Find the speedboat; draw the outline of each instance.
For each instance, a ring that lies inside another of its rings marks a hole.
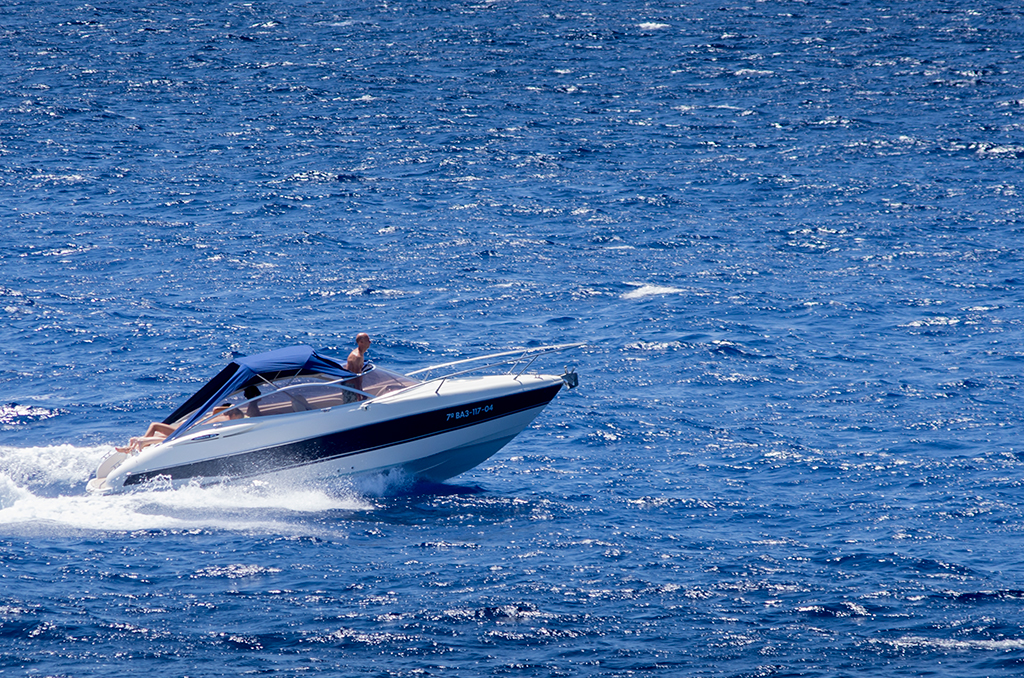
[[[579,376],[567,368],[562,376],[528,372],[537,358],[579,347],[583,344],[564,344],[492,354],[438,365],[404,374],[368,363],[358,375],[345,369],[345,363],[321,354],[308,346],[294,346],[234,360],[155,428],[165,434],[143,439],[150,444],[112,454],[102,461],[87,488],[101,493],[146,487],[174,487],[191,483],[206,484],[242,479],[312,473],[314,477],[400,472],[410,478],[440,482],[480,465],[525,429],[564,386],[576,387]]]

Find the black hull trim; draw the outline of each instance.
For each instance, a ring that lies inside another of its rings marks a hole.
[[[124,487],[137,485],[158,478],[169,478],[175,482],[195,478],[240,478],[286,470],[373,451],[434,436],[496,420],[522,412],[544,406],[552,400],[562,386],[561,382],[550,386],[394,419],[296,442],[172,467],[126,475]]]

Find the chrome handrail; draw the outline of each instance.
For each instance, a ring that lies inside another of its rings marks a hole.
[[[529,349],[518,349],[510,351],[502,352],[435,365],[424,368],[407,373],[406,377],[430,371],[469,363],[512,355],[521,355],[517,360],[500,361],[477,369],[483,369],[499,365],[520,362],[530,355],[535,354],[534,359],[546,353],[554,353],[585,346],[585,342],[572,343],[546,346]],[[458,372],[445,376],[453,376],[467,372]]]
[[[556,353],[585,346],[585,342],[544,346],[531,349],[520,349],[481,356],[432,366],[407,373],[406,377],[438,369],[460,365],[485,360],[518,354],[518,358],[504,360],[450,373],[431,379],[425,380],[413,386],[386,394],[380,397],[389,397],[403,392],[408,389],[438,382],[437,388],[435,392],[439,391],[444,382],[448,379],[508,364],[513,365],[506,374],[512,374],[518,364],[530,358],[524,367],[514,376],[520,377],[533,363],[537,358],[550,353]]]

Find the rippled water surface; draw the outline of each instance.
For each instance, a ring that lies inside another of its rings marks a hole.
[[[1011,2],[709,2],[187,2],[64,4],[18,0],[0,7],[0,553],[0,670],[15,675],[182,675],[579,676],[1017,676],[1024,670],[1021,397],[1023,385],[1024,12]],[[84,486],[111,447],[163,416],[233,357],[302,342],[343,357],[359,330],[371,332],[376,363],[405,370],[507,347],[585,340],[588,347],[542,366],[578,368],[581,388],[560,394],[528,430],[483,466],[436,487],[379,479],[288,487],[262,482],[95,497]]]

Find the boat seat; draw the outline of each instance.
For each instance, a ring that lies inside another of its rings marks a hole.
[[[292,407],[294,412],[298,412],[307,411],[311,409],[308,401],[303,396],[293,393],[288,395],[292,400]]]

